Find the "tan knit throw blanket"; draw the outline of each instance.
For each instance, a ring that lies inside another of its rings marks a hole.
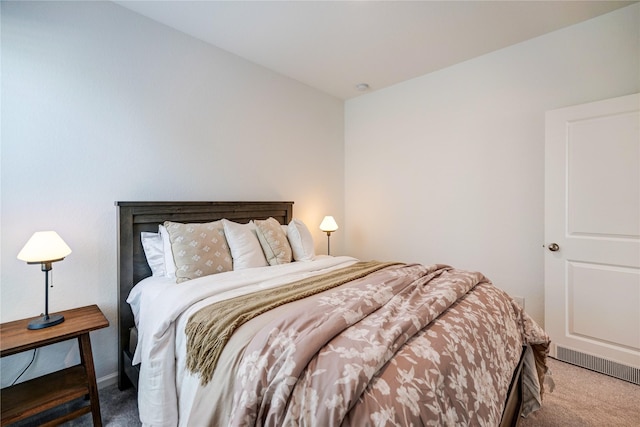
[[[363,277],[373,272],[395,264],[387,262],[370,261],[366,262],[358,262],[354,265],[316,276],[304,279],[273,289],[269,289],[219,302],[210,305],[201,309],[190,317],[186,328],[187,340],[187,368],[192,372],[201,374],[201,382],[205,386],[211,379],[219,357],[224,347],[236,329],[246,322],[267,311],[287,303],[308,297]]]

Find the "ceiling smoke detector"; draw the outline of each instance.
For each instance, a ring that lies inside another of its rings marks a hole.
[[[360,83],[355,85],[356,90],[361,92],[369,90],[370,88],[369,84],[365,83]]]

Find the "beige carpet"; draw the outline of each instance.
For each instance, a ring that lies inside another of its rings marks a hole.
[[[554,391],[545,395],[542,408],[525,419],[521,419],[520,427],[543,426],[582,427],[621,426],[640,427],[640,386],[636,385],[553,359],[549,359],[549,365],[555,385]]]

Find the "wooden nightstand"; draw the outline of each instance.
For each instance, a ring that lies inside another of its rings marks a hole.
[[[28,330],[27,326],[31,318],[0,324],[0,357],[6,356],[74,338],[78,339],[80,354],[80,364],[2,389],[0,393],[1,403],[1,424],[6,425],[21,420],[84,396],[89,396],[89,404],[62,416],[51,422],[51,426],[66,421],[87,413],[92,412],[94,426],[102,426],[93,358],[89,333],[94,330],[107,327],[110,323],[96,305],[93,305],[60,312],[66,320],[61,324],[38,330]]]

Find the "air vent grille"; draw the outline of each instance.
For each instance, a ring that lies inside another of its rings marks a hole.
[[[569,363],[595,371],[604,374],[633,383],[640,386],[640,369],[632,367],[608,360],[600,357],[594,356],[573,350],[557,346],[557,359]]]

